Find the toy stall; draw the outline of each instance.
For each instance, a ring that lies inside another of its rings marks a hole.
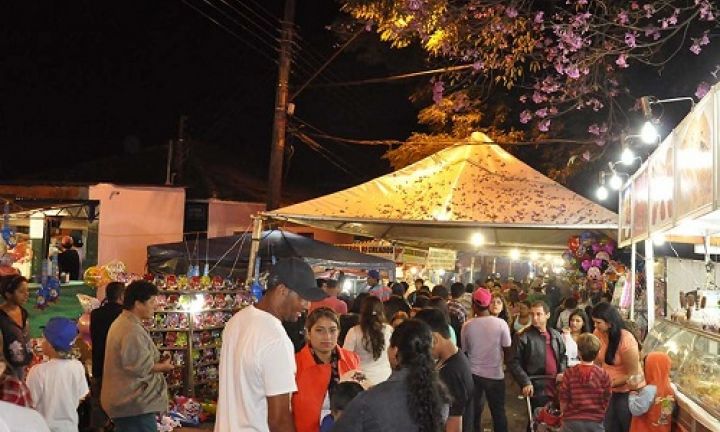
[[[717,258],[712,257],[720,252],[720,207],[718,116],[720,109],[720,88],[716,85],[666,138],[620,190],[619,245],[632,248],[632,297],[631,314],[646,310],[649,330],[643,349],[644,353],[656,350],[667,352],[673,360],[672,378],[680,408],[676,426],[683,431],[720,431],[720,366],[717,361],[720,355],[720,297]],[[681,246],[693,257],[700,256],[701,260],[683,259],[676,256]],[[644,283],[635,283],[639,268],[643,270]],[[644,248],[638,253],[638,245]]]

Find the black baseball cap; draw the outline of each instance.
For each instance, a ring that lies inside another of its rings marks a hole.
[[[269,285],[273,285],[277,283],[282,283],[288,288],[294,291],[301,297],[306,300],[313,301],[320,301],[328,296],[322,289],[317,286],[316,279],[311,267],[302,259],[295,257],[280,259],[271,270],[268,281]]]

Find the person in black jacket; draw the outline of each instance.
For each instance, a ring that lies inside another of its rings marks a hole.
[[[515,380],[522,389],[523,396],[530,397],[533,409],[542,406],[555,397],[555,379],[540,379],[532,380],[531,376],[546,375],[561,379],[562,373],[567,366],[564,343],[561,334],[556,330],[549,327],[550,310],[547,304],[541,301],[537,301],[531,304],[531,314],[532,325],[515,334],[512,345],[511,354],[508,366]],[[547,348],[552,349],[552,356],[547,355]]]
[[[74,241],[71,236],[64,236],[61,241],[62,251],[57,257],[59,270],[62,273],[68,273],[70,280],[80,280],[80,258],[77,250],[73,249]]]
[[[105,355],[105,349],[107,336],[110,326],[121,313],[123,309],[122,305],[124,296],[125,284],[118,282],[110,282],[106,288],[106,298],[103,305],[99,308],[92,311],[90,317],[90,333],[92,345],[92,383],[91,387],[92,403],[91,424],[97,427],[103,427],[108,419],[102,410],[99,403],[100,394],[102,383],[103,367]]]

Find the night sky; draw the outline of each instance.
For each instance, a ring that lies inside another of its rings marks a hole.
[[[229,170],[261,180],[266,177],[277,72],[272,37],[282,11],[282,0],[186,0],[192,5],[221,20],[236,36],[229,34],[180,0],[153,0],[48,2],[47,1],[1,2],[3,63],[0,72],[0,139],[3,155],[0,159],[0,180],[95,180],[152,182],[164,180],[163,146],[176,135],[179,115],[187,115],[193,160],[204,162],[195,169],[201,177],[204,170]],[[308,87],[296,101],[296,116],[328,134],[361,139],[404,139],[416,128],[417,107],[407,98],[422,81],[415,80],[399,84],[358,87]],[[343,168],[338,168],[301,142],[291,141],[292,150],[286,181],[288,187],[320,193],[340,189],[390,171],[388,163],[380,158],[385,148],[343,145],[320,141]],[[349,47],[314,84],[385,76],[425,69],[425,63],[410,50],[392,51],[368,34]],[[339,40],[327,27],[339,18],[338,3],[332,0],[299,0],[296,20],[300,35],[291,85],[296,89],[336,48]],[[640,85],[635,91],[662,96],[691,95],[699,79],[706,79],[712,62],[705,56],[678,61],[663,70],[663,75],[639,69],[632,81]],[[569,185],[586,195],[597,171],[593,170]],[[208,2],[223,9],[235,22],[210,7]],[[681,118],[685,111],[679,108],[676,114],[670,109],[667,115]]]

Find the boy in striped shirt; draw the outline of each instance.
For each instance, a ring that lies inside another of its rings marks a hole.
[[[577,342],[579,355],[581,360],[580,364],[566,370],[563,375],[559,390],[560,405],[563,415],[563,432],[599,432],[604,431],[603,422],[611,395],[612,381],[608,373],[594,363],[600,348],[600,340],[592,334],[586,333],[579,336]]]

